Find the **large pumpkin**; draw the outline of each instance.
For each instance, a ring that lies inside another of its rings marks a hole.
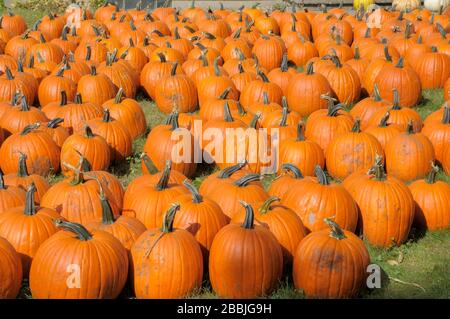
[[[293,276],[294,284],[297,289],[302,289],[307,297],[312,298],[347,298],[356,297],[364,285],[367,274],[366,270],[370,262],[370,258],[369,253],[362,240],[350,231],[344,230],[334,221],[330,219],[325,219],[325,224],[331,229],[326,229],[312,233],[302,240],[297,248],[294,256],[293,271]]]
[[[19,254],[15,250],[13,246],[5,239],[0,237],[0,299],[11,299],[16,298],[20,290],[22,283],[22,269],[21,260]]]
[[[200,247],[193,235],[187,230],[173,227],[174,219],[176,212],[181,206],[178,204],[173,204],[166,213],[161,228],[153,228],[143,233],[137,240],[131,250],[134,270],[134,288],[136,297],[140,299],[149,298],[182,298],[201,286],[203,274],[203,262]]]
[[[55,225],[65,230],[57,233],[51,237],[40,247],[35,256],[30,271],[30,287],[33,297],[37,299],[108,299],[117,298],[125,285],[127,279],[129,262],[126,250],[119,241],[110,234],[104,231],[96,231],[91,234],[82,225],[58,220]],[[98,275],[101,270],[102,276]]]
[[[242,202],[246,212],[245,221],[241,224],[230,224],[221,229],[214,239],[210,252],[209,267],[209,275],[212,288],[220,297],[227,298],[253,298],[265,296],[275,289],[282,273],[283,259],[281,248],[275,237],[267,228],[254,224],[254,212],[252,206],[244,202]]]

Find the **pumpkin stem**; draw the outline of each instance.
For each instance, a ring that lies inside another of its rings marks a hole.
[[[122,101],[124,90],[122,87],[120,87],[115,97],[114,102],[116,104],[120,104],[121,100]]]
[[[91,59],[92,49],[90,45],[87,45],[86,48],[86,52],[85,61],[90,61]]]
[[[296,140],[297,142],[302,141],[306,140],[305,139],[303,131],[304,131],[304,122],[302,121],[300,121],[297,126],[297,135]]]
[[[317,178],[319,183],[323,185],[329,185],[330,183],[328,177],[320,165],[316,165],[314,171],[315,174]]]
[[[223,92],[218,98],[220,100],[225,100],[230,92],[231,91],[231,87],[227,87]]]
[[[18,164],[18,169],[17,176],[22,177],[28,177],[29,175],[26,164],[27,156],[25,153],[20,152]]]
[[[170,120],[171,130],[173,131],[178,129],[179,127],[179,114],[177,110],[175,109],[172,113],[171,118],[170,116]]]
[[[33,124],[28,125],[21,131],[20,135],[26,135],[36,129],[39,128],[40,124],[41,123],[35,123]]]
[[[47,127],[49,128],[53,128],[52,129],[57,127],[58,125],[64,121],[64,119],[62,118],[55,118],[51,120],[47,123]]]
[[[83,133],[84,137],[89,138],[93,138],[95,136],[93,132],[92,131],[92,130],[89,125],[85,124],[87,125],[84,125],[83,129]]]
[[[178,204],[172,204],[171,206],[166,213],[164,219],[161,231],[164,233],[169,233],[173,231],[173,225],[174,219],[176,212],[180,209],[180,205]]]
[[[450,124],[450,106],[446,104],[444,107],[444,110],[442,119],[442,123],[445,124]]]
[[[20,111],[25,112],[31,111],[30,110],[30,108],[28,104],[25,96],[22,96],[21,102],[21,106]]]
[[[215,76],[221,77],[220,76],[222,75],[219,67],[219,64],[218,64],[221,57],[219,55],[214,61],[213,65],[214,67],[214,72]]]
[[[0,171],[0,189],[6,189],[4,182],[3,174],[1,170]]]
[[[394,100],[392,108],[392,110],[400,110],[401,108],[400,104],[400,100],[399,96],[398,91],[397,89],[393,89]]]
[[[228,102],[229,101],[225,100],[224,107],[224,121],[227,122],[233,122],[234,120],[231,114],[231,113]]]
[[[334,63],[337,68],[342,68],[342,65],[339,58],[337,57],[339,56],[333,55],[331,57],[332,62]]]
[[[167,162],[166,160],[165,166],[159,181],[158,182],[155,188],[159,191],[161,191],[167,189],[169,181],[172,163],[169,159]]]
[[[404,66],[404,57],[400,57],[396,65],[397,68],[403,68]]]
[[[62,228],[75,234],[76,234],[78,239],[81,240],[85,241],[93,239],[92,238],[92,236],[85,227],[80,224],[68,222],[59,219],[55,221],[55,225],[60,228]]]
[[[243,223],[242,226],[245,229],[253,229],[254,227],[254,211],[251,205],[250,205],[244,201],[240,201],[240,203],[245,209],[245,218]]]
[[[260,119],[261,115],[261,112],[257,112],[254,116],[249,124],[249,128],[257,129],[256,128],[257,124],[259,119]]]
[[[436,181],[436,176],[439,171],[439,166],[436,165],[434,161],[432,161],[431,164],[431,169],[426,178],[425,177],[425,182],[429,184],[434,184]]]
[[[304,177],[301,171],[298,167],[294,165],[289,163],[286,163],[281,165],[281,169],[284,171],[287,171],[292,173],[295,179],[303,179]]]
[[[280,198],[275,196],[271,196],[266,200],[258,210],[261,214],[266,214],[271,208],[270,209],[271,204],[275,202],[279,202],[281,200]]]
[[[361,131],[360,126],[361,122],[360,119],[356,119],[351,131],[354,133],[360,133]]]
[[[247,186],[250,182],[259,181],[260,181],[261,177],[259,174],[255,174],[251,173],[253,174],[248,174],[235,181],[234,184],[239,187],[243,187]]]
[[[109,109],[105,108],[103,111],[103,115],[102,120],[103,122],[107,123],[111,121],[110,113]]]
[[[268,78],[264,72],[260,70],[258,70],[257,73],[257,75],[261,77],[261,78],[265,83],[269,83],[270,82]]]
[[[386,179],[386,175],[383,164],[383,158],[382,156],[377,154],[375,157],[375,164],[369,171],[369,173],[373,173],[375,176],[376,180],[381,181],[385,180]]]
[[[331,228],[330,237],[340,240],[345,239],[346,237],[343,230],[342,229],[337,223],[330,218],[328,217],[329,218],[324,218],[324,222]]]
[[[360,51],[358,45],[356,48],[355,46],[355,51],[354,58],[355,60],[359,60],[361,59],[360,55]]]
[[[9,67],[7,65],[5,68],[5,72],[7,80],[14,80],[14,76],[13,76],[11,71]]]
[[[382,100],[381,96],[379,90],[379,89],[377,84],[374,84],[374,86],[373,95],[372,95],[374,100],[377,102],[383,101]]]
[[[65,162],[62,162],[62,165],[66,167],[66,168],[70,170],[74,173],[71,183],[71,185],[78,185],[84,182],[84,175],[82,170],[81,167],[83,161],[81,158],[77,166],[79,167],[74,167],[74,166]]]
[[[343,108],[342,104],[335,104],[335,102],[336,100],[329,95],[327,94],[321,96],[322,99],[326,99],[328,102],[328,111],[327,115],[331,117],[337,116],[339,110],[343,109]]]
[[[203,201],[203,197],[200,194],[195,186],[187,179],[183,181],[183,185],[191,192],[193,201],[195,203],[200,203]]]
[[[266,105],[270,104],[268,93],[269,92],[265,91],[263,93],[263,101],[264,105]]]
[[[280,69],[283,72],[287,72],[288,70],[288,57],[287,53],[284,53],[282,59]]]
[[[388,46],[386,45],[385,44],[384,49],[385,60],[391,62],[393,61],[388,49]]]
[[[160,53],[157,53],[158,58],[159,56],[160,62],[164,63],[167,62],[166,59],[165,55],[163,53],[159,52]]]
[[[380,121],[379,125],[377,126],[380,127],[387,127],[389,118],[390,117],[390,113],[391,112],[387,111]]]
[[[244,162],[233,165],[226,168],[225,168],[218,173],[217,178],[221,179],[225,179],[230,177],[231,175],[240,170],[247,165],[247,162],[245,160]]]
[[[102,212],[102,224],[106,225],[110,225],[115,223],[115,218],[111,208],[110,203],[105,195],[103,188],[100,182],[99,185],[99,194],[101,202]]]
[[[282,114],[279,126],[282,127],[283,127],[287,126],[287,122],[288,110],[287,106],[283,106],[282,109]],[[285,98],[284,95],[283,98]]]
[[[314,66],[313,64],[315,63],[311,62],[307,64],[306,73],[306,75],[310,75],[314,74]]]
[[[140,158],[144,164],[146,168],[150,174],[153,174],[157,172],[157,169],[155,172],[155,167],[156,167],[148,155],[144,152],[140,155]]]
[[[33,181],[29,186],[26,193],[26,200],[25,205],[24,214],[28,216],[31,216],[36,214],[35,195],[36,190],[37,190],[35,185]]]
[[[409,120],[407,126],[406,132],[410,135],[416,133],[414,132],[413,121],[411,120]]]

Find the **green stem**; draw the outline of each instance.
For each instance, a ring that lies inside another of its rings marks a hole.
[[[320,165],[316,165],[314,171],[315,174],[317,178],[319,183],[323,185],[329,185],[330,183],[328,178],[326,174]]]
[[[431,169],[427,176],[426,175],[425,182],[429,184],[434,184],[436,181],[436,176],[439,171],[439,166],[437,166],[433,161],[431,164]]]
[[[87,125],[84,125],[83,129],[83,133],[84,137],[89,138],[93,138],[95,136],[90,126],[86,124]]]
[[[259,174],[255,174],[251,173],[252,174],[248,174],[235,181],[234,184],[235,185],[239,187],[244,187],[248,185],[249,183],[257,181],[260,181],[261,177]]]
[[[18,164],[18,171],[17,175],[20,177],[28,177],[29,175],[26,164],[27,156],[25,153],[20,152]]]
[[[330,236],[331,237],[336,239],[339,240],[345,239],[346,237],[343,230],[342,229],[337,223],[330,218],[325,218],[324,221],[330,228],[331,229]]]
[[[388,121],[390,116],[390,112],[388,111],[387,111],[380,121],[379,125],[377,126],[380,127],[387,127],[388,125]]]
[[[384,181],[386,179],[386,175],[383,164],[383,157],[379,155],[376,155],[375,160],[375,164],[372,170],[375,176],[376,180],[380,181]]]
[[[62,228],[75,234],[76,234],[79,240],[87,241],[92,239],[92,236],[85,227],[80,224],[68,222],[59,219],[55,221],[56,226],[60,228]]]
[[[229,101],[225,100],[224,107],[224,121],[227,122],[233,122],[234,120],[231,114],[231,113],[228,102]]]
[[[161,191],[167,189],[169,182],[171,169],[172,163],[169,159],[167,162],[166,160],[165,166],[159,181],[158,182],[155,188],[159,191]]]
[[[111,120],[110,113],[109,109],[105,108],[103,112],[103,114],[102,121],[106,123],[110,122]]]
[[[305,139],[303,131],[304,127],[304,122],[302,121],[300,121],[297,126],[297,135],[296,140],[297,142],[304,141]]]
[[[271,210],[270,206],[275,202],[279,202],[281,200],[280,198],[275,196],[271,196],[265,201],[259,209],[258,209],[261,214],[265,214],[270,210]]]
[[[231,87],[227,87],[224,91],[218,98],[220,100],[225,100],[230,92],[231,91]]]
[[[392,110],[400,110],[401,108],[400,104],[400,100],[399,96],[398,91],[397,89],[393,89],[394,100],[392,108]]]
[[[288,70],[288,57],[287,53],[284,53],[282,59],[280,69],[283,72],[287,72]]]
[[[241,163],[239,163],[229,167],[225,168],[218,173],[217,178],[221,179],[225,179],[230,177],[231,175],[240,170],[248,164],[245,162]]]
[[[254,227],[254,212],[252,206],[247,203],[244,201],[240,201],[240,203],[245,209],[245,218],[243,223],[242,226],[245,229],[253,229]]]
[[[162,228],[162,232],[165,233],[169,233],[173,231],[173,224],[175,215],[178,210],[179,210],[180,206],[179,204],[172,204],[171,206],[166,213],[164,219]]]
[[[314,64],[313,62],[309,62],[307,65],[306,71],[306,75],[310,75],[314,74]]]
[[[360,126],[361,122],[360,119],[356,119],[353,126],[351,131],[354,133],[360,133],[361,131]]]
[[[38,128],[40,125],[39,123],[36,123],[28,125],[21,131],[20,135],[24,136]]]
[[[379,89],[377,84],[374,84],[374,86],[373,95],[372,95],[374,100],[377,102],[383,101],[382,100],[381,96],[379,90]]]
[[[120,104],[120,103],[122,100],[124,91],[122,87],[120,87],[115,97],[114,102],[116,104]]]
[[[59,124],[63,122],[65,120],[62,118],[55,118],[51,120],[47,123],[47,127],[50,128],[56,128]]]
[[[201,203],[203,200],[202,195],[200,195],[200,194],[195,186],[190,182],[187,179],[183,181],[183,185],[190,191],[192,195],[192,199],[194,203]]]
[[[102,224],[107,225],[109,225],[114,224],[115,220],[113,212],[109,202],[104,193],[103,189],[99,182],[100,188],[100,196],[102,211]]]
[[[288,171],[292,173],[295,179],[303,179],[304,177],[301,171],[298,167],[294,165],[289,163],[286,163],[281,165],[281,169],[284,171]]]
[[[445,124],[450,124],[450,106],[446,104],[444,107],[444,110],[442,119],[442,123]]]
[[[222,75],[219,67],[219,61],[221,58],[219,55],[214,61],[214,65],[213,63],[214,68],[214,72],[215,76],[221,77],[220,76]]]

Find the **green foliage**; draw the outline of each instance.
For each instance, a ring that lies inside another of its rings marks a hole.
[[[33,11],[39,11],[49,13],[63,13],[68,6],[74,3],[78,4],[82,7],[90,7],[94,11],[99,7],[103,5],[108,1],[104,0],[68,0],[32,0],[22,1],[18,0],[13,3],[13,8],[17,9],[21,9]]]

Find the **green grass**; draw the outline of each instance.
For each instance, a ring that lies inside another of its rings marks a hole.
[[[373,247],[366,242],[370,255],[372,263],[376,263],[381,267],[383,274],[382,288],[378,289],[361,291],[361,298],[450,298],[450,235],[448,231],[428,232],[421,234],[412,231],[409,241],[401,246],[388,249],[381,249]],[[124,186],[128,185],[130,181],[142,174],[139,158],[144,146],[146,137],[142,137],[136,140],[133,145],[133,155],[124,163],[110,170],[119,177]],[[422,102],[415,108],[423,118],[438,109],[443,103],[443,97],[442,90],[424,90]],[[155,104],[139,94],[138,99],[144,111],[150,129],[162,122],[165,117],[155,106]],[[303,298],[302,292],[294,289],[289,274],[285,274],[278,288],[268,298],[278,299],[283,298]],[[207,176],[217,169],[211,165],[199,165],[194,181],[195,186],[199,186],[206,176]],[[199,299],[218,298],[211,289],[207,280],[201,289],[188,297]],[[33,25],[37,18],[42,17],[43,13],[19,9],[14,11],[24,16],[29,26]],[[32,298],[28,286],[25,281],[19,298]],[[267,188],[275,176],[270,175],[263,178],[263,184]],[[438,178],[450,184],[450,177],[440,172]],[[52,184],[61,180],[62,176],[58,175],[48,178]],[[129,297],[128,293],[124,293],[123,297]]]

